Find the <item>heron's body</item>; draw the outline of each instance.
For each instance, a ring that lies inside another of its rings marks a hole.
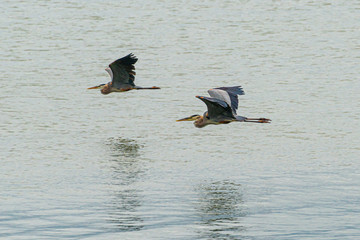
[[[227,124],[233,122],[247,122],[268,123],[272,120],[264,118],[249,118],[237,115],[236,111],[238,107],[238,95],[244,95],[244,92],[240,86],[233,87],[224,87],[216,88],[208,90],[208,92],[211,97],[199,96],[195,96],[204,102],[207,105],[208,111],[203,114],[203,116],[197,115],[193,115],[189,117],[178,120],[176,121],[195,121],[194,125],[199,128],[205,127],[206,125],[213,124],[217,125],[220,124]]]
[[[134,64],[139,60],[132,54],[126,56],[115,61],[108,66],[110,67],[105,69],[110,75],[112,81],[105,84],[101,84],[97,86],[88,88],[89,89],[101,89],[101,94],[108,94],[112,92],[123,92],[131,90],[150,89],[161,89],[158,87],[144,87],[136,86],[134,82],[136,73],[135,72],[135,68]]]

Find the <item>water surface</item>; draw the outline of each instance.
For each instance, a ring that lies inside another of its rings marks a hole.
[[[12,239],[356,239],[360,237],[359,114],[360,6],[358,1],[214,1],[139,1],[108,3],[99,0],[83,1],[14,1],[4,0],[0,12],[1,44],[0,132],[1,171],[0,178],[0,238]],[[246,94],[239,99],[239,113],[244,116],[272,118],[273,124],[252,124],[240,123],[196,129],[191,123],[177,123],[176,119],[205,112],[205,105],[194,95],[205,95],[210,87],[242,85]],[[162,86],[160,91],[135,91],[105,96],[85,88],[110,80],[104,69],[113,60],[130,52],[138,56],[136,82],[141,86]]]

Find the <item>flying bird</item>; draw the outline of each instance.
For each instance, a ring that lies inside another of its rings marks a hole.
[[[224,87],[214,88],[207,91],[211,97],[199,96],[195,96],[204,102],[207,106],[208,111],[203,114],[203,116],[197,115],[193,115],[189,117],[177,120],[178,121],[195,121],[194,123],[195,127],[200,128],[204,127],[210,124],[227,124],[233,122],[242,122],[265,123],[270,123],[271,120],[266,118],[249,118],[237,115],[236,111],[238,107],[238,95],[244,95],[244,92],[241,86],[236,86],[232,87]]]
[[[100,84],[100,85],[88,88],[89,89],[100,89],[102,94],[108,94],[112,92],[123,92],[131,90],[154,89],[161,89],[158,87],[144,87],[136,86],[134,82],[136,73],[135,72],[135,68],[134,64],[139,60],[131,53],[130,54],[111,63],[108,68],[105,69],[111,77],[111,81],[106,84]]]

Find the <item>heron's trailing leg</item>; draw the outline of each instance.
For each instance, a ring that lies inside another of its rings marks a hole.
[[[262,123],[270,123],[271,121],[270,119],[262,118],[247,118],[243,121],[246,122]]]

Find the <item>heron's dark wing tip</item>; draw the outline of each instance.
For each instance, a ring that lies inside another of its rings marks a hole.
[[[135,64],[138,60],[138,58],[132,53],[131,53],[127,55],[119,59],[118,59],[110,64],[109,66],[114,65],[112,64],[119,65],[131,65]]]
[[[245,93],[242,87],[240,86],[234,86],[230,87],[224,87],[214,88],[217,89],[223,90],[231,94],[238,95],[244,95]],[[212,90],[214,89],[209,89]]]

